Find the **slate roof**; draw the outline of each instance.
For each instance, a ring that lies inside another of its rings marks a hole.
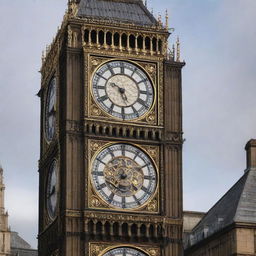
[[[256,224],[256,172],[255,168],[252,168],[246,172],[240,179],[215,205],[211,208],[205,216],[193,230],[192,235],[190,241],[190,245],[196,244],[198,242],[224,228],[234,223],[247,223]]]
[[[38,254],[37,250],[32,249],[30,245],[22,238],[21,238],[17,232],[11,232],[11,256],[37,256]]]
[[[157,21],[144,5],[141,0],[81,0],[78,7],[78,16],[81,17],[93,18],[126,23],[132,23],[137,25],[141,25],[152,26],[157,24]]]

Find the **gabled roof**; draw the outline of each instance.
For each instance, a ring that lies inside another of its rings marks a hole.
[[[245,173],[235,185],[213,206],[195,228],[193,229],[190,244],[191,245],[195,244],[201,240],[234,223],[245,223],[256,224],[256,172],[255,168],[251,168],[245,172]]]
[[[157,21],[144,5],[141,0],[81,0],[78,6],[78,17],[101,19],[111,21],[121,22],[126,23],[131,23],[137,25],[141,25],[152,26],[157,25]]]

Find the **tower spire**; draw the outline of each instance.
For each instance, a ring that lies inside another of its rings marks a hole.
[[[1,165],[0,166],[0,214],[4,214],[4,194],[5,186],[3,182],[3,169]]]

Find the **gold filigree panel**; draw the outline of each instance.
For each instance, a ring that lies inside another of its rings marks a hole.
[[[87,178],[88,188],[87,192],[88,198],[87,197],[88,205],[89,209],[97,209],[117,211],[130,212],[139,212],[155,214],[159,213],[160,205],[159,194],[159,169],[160,149],[158,146],[140,145],[133,144],[129,143],[126,143],[122,141],[113,143],[113,142],[104,141],[98,140],[88,140],[87,150],[88,158],[88,167],[87,174],[88,172]],[[91,175],[92,170],[93,162],[96,156],[105,149],[110,146],[114,145],[117,144],[127,144],[136,147],[146,154],[152,162],[156,171],[157,178],[155,191],[152,194],[147,201],[138,207],[133,209],[126,208],[124,209],[117,208],[108,203],[104,200],[95,188],[92,181],[92,173]]]

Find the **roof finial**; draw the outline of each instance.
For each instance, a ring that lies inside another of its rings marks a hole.
[[[180,62],[180,41],[178,36],[177,38],[177,43],[176,41],[177,49],[177,54],[176,57],[177,55],[176,60],[178,62]]]
[[[167,8],[166,11],[166,25],[165,23],[166,26],[167,31],[169,28],[169,16]]]
[[[159,13],[158,17],[158,21],[159,25],[162,25],[162,17],[160,13]]]

